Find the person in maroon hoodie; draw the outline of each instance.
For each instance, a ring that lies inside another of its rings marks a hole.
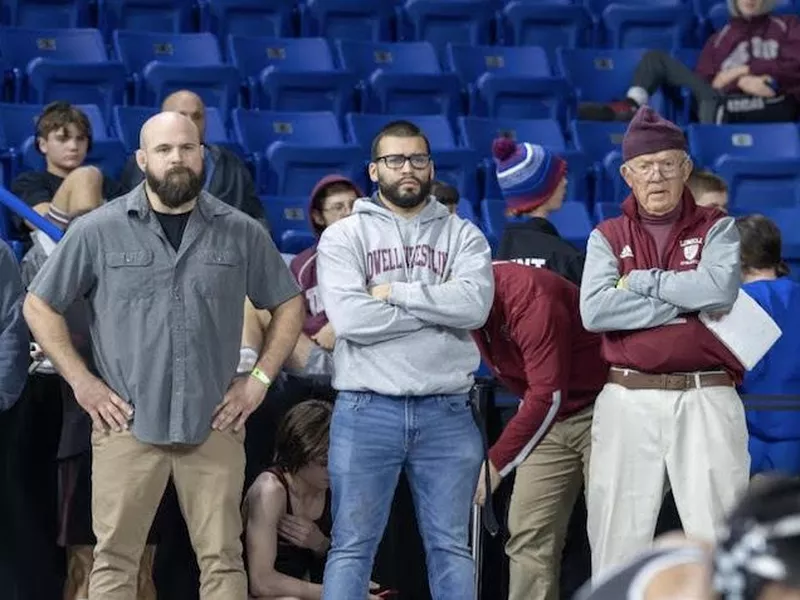
[[[317,254],[316,244],[292,258],[290,268],[303,292],[306,303],[306,318],[302,333],[327,351],[332,351],[335,343],[335,333],[327,318],[317,291],[317,281],[316,260]],[[356,184],[342,175],[333,174],[324,177],[316,184],[311,193],[309,205],[309,215],[315,234],[319,237],[326,228],[337,221],[350,215],[356,199],[364,195]]]
[[[708,39],[697,62],[694,72],[674,57],[662,51],[649,51],[642,58],[635,72],[626,99],[610,103],[583,103],[578,107],[579,118],[584,120],[629,121],[639,106],[647,104],[649,97],[662,87],[689,89],[694,97],[700,122],[760,122],[793,121],[797,117],[800,98],[800,19],[795,15],[771,15],[777,0],[727,0],[732,20]]]
[[[729,311],[737,297],[740,284],[739,236],[733,219],[716,208],[697,206],[685,183],[692,169],[683,132],[648,107],[641,107],[631,122],[623,138],[621,175],[633,191],[622,204],[622,216],[601,222],[590,236],[580,292],[580,311],[586,330],[603,333],[602,352],[610,367],[608,382],[596,400],[592,429],[592,452],[587,493],[588,525],[594,577],[624,562],[651,544],[666,485],[670,484],[686,535],[710,540],[749,481],[748,437],[744,409],[735,387],[742,380],[744,368],[734,356],[697,317],[700,311],[715,315]]]
[[[600,336],[586,331],[580,321],[578,287],[552,271],[533,268],[512,262],[499,261],[493,264],[495,283],[494,301],[486,324],[472,334],[483,359],[504,386],[522,399],[519,409],[488,453],[492,493],[505,476],[517,469],[508,518],[509,539],[505,548],[510,564],[509,600],[557,600],[559,596],[559,567],[569,518],[588,469],[591,440],[592,404],[607,379],[608,369],[600,354]],[[475,497],[476,504],[484,504],[486,493],[481,475]]]

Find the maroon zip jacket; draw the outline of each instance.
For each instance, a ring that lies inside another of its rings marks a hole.
[[[329,322],[318,292],[316,264],[317,250],[317,243],[294,257],[291,261],[289,267],[304,295],[306,310],[306,318],[304,324],[303,333],[308,336],[314,336]],[[326,176],[319,180],[312,190],[309,201],[308,214],[314,233],[319,237],[324,228],[315,222],[312,217],[312,210],[322,210],[321,201],[322,193],[329,185],[342,183],[350,185],[358,197],[362,197],[362,192],[354,182],[341,175],[334,174]]]
[[[609,364],[651,373],[669,373],[703,371],[725,369],[737,383],[741,383],[744,371],[738,360],[699,319],[697,313],[684,313],[674,322],[653,328],[607,332],[603,334],[603,355]],[[685,189],[682,199],[681,217],[670,232],[662,263],[659,259],[654,240],[640,223],[635,199],[631,194],[622,204],[623,216],[601,222],[596,229],[605,237],[618,260],[620,277],[636,270],[660,269],[679,272],[697,269],[708,232],[719,220],[727,216],[716,208],[698,207],[690,193]]]
[[[503,477],[523,461],[543,438],[555,421],[562,420],[591,405],[607,380],[608,367],[601,357],[599,335],[587,332],[582,325],[579,310],[579,290],[577,286],[549,270],[529,267],[510,262],[496,262],[493,267],[495,278],[495,293],[493,305],[486,324],[472,334],[484,360],[502,384],[523,399],[519,409],[489,452],[489,458]]]
[[[710,83],[720,71],[747,64],[752,75],[769,75],[777,82],[778,94],[785,94],[800,98],[800,19],[793,15],[765,15],[750,19],[732,18],[726,26],[709,38],[702,51],[695,70],[697,74]],[[743,93],[734,82],[723,90],[727,93]]]

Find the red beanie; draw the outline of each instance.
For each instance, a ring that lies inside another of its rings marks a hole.
[[[687,144],[686,139],[681,129],[671,122],[661,117],[655,110],[646,105],[639,108],[631,121],[623,138],[622,145],[623,160],[626,162],[631,159],[641,155],[657,153],[666,150],[687,150]]]

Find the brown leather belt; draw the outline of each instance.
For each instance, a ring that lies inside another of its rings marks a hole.
[[[612,368],[609,372],[608,382],[620,385],[628,389],[668,390],[673,391],[683,391],[700,387],[734,386],[733,380],[728,373],[720,372],[682,373],[672,374],[652,374],[639,372],[622,368]]]

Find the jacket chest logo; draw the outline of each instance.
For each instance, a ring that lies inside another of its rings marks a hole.
[[[681,263],[682,265],[697,264],[698,260],[697,258],[699,254],[703,239],[698,237],[691,238],[685,239],[679,242],[685,260]]]

